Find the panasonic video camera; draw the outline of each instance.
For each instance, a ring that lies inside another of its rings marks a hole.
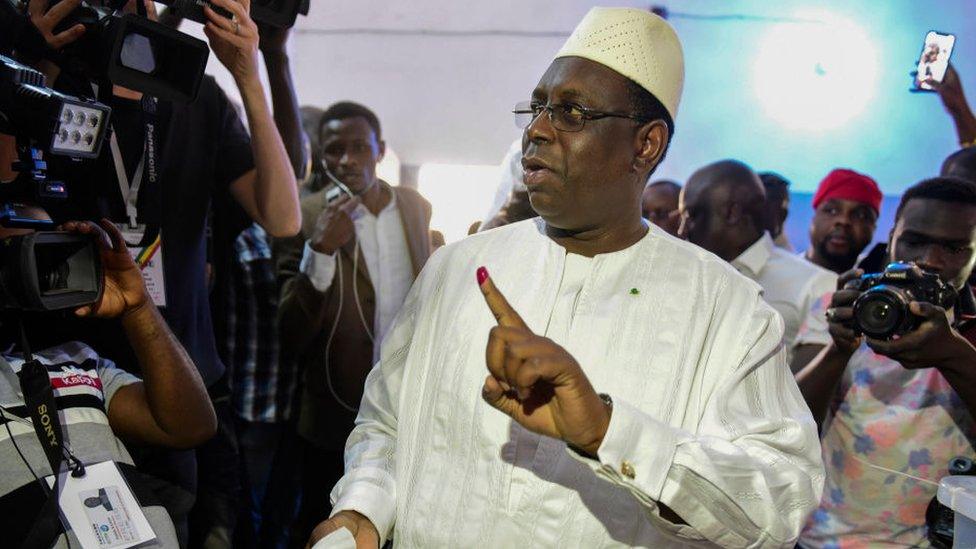
[[[948,309],[955,303],[958,294],[953,288],[942,281],[936,274],[923,271],[913,264],[900,262],[889,264],[882,273],[866,274],[848,283],[845,288],[854,289],[862,292],[854,302],[852,326],[855,331],[874,339],[889,340],[915,330],[923,320],[911,312],[909,306],[912,301],[927,302]]]

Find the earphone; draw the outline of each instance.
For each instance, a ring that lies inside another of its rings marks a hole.
[[[342,255],[336,252],[336,266],[338,277],[338,286],[339,302],[331,331],[327,340],[325,351],[326,382],[331,395],[342,407],[351,412],[358,412],[358,406],[351,406],[340,397],[334,388],[331,377],[331,366],[329,356],[332,342],[336,333],[344,299],[342,265]],[[363,312],[360,302],[355,276],[358,271],[358,263],[360,252],[358,237],[354,230],[353,277],[353,297],[361,323],[370,341],[375,349],[375,339]],[[333,175],[323,159],[320,163],[327,177],[337,189],[351,197],[358,196],[343,183]]]

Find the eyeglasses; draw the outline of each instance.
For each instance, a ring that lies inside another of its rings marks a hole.
[[[605,112],[590,109],[570,103],[564,103],[544,105],[538,102],[527,101],[518,103],[513,111],[516,126],[522,129],[526,128],[544,112],[547,112],[550,121],[556,130],[568,132],[576,132],[582,130],[587,120],[597,120],[611,117],[629,119],[641,122],[646,120],[633,114]]]

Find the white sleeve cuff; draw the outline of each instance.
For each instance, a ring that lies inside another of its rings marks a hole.
[[[335,254],[329,255],[315,251],[311,247],[307,240],[304,246],[303,255],[300,264],[300,271],[308,276],[314,288],[320,292],[326,292],[330,287],[336,271],[336,259]]]
[[[573,455],[593,468],[597,474],[642,496],[646,503],[652,505],[659,500],[679,442],[682,437],[681,432],[651,417],[626,402],[614,400],[610,423],[606,434],[598,450],[598,461],[590,460],[570,450]]]
[[[330,498],[333,503],[330,518],[341,511],[356,511],[363,515],[372,522],[380,537],[379,547],[383,547],[392,532],[396,516],[395,491],[395,485],[387,475],[376,471],[360,470],[343,477],[333,490]]]

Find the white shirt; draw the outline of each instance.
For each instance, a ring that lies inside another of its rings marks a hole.
[[[755,281],[762,287],[765,300],[782,316],[785,324],[784,339],[791,353],[798,346],[804,344],[827,345],[831,340],[825,314],[837,283],[837,275],[776,246],[767,232],[731,263],[742,274]]]
[[[570,255],[545,235],[542,221],[535,219],[480,233],[436,251],[417,280],[383,346],[381,359],[367,379],[360,413],[346,447],[346,474],[332,491],[333,511],[356,510],[370,518],[383,538],[405,547],[659,547],[706,539],[723,545],[792,547],[807,516],[820,500],[824,476],[815,424],[784,359],[781,318],[761,299],[760,288],[715,256],[652,227],[642,240],[625,250],[588,259]],[[485,348],[494,320],[477,286],[475,272],[482,264],[531,329],[552,338],[576,358],[597,391],[610,394],[615,406],[597,461],[579,457],[561,441],[530,433],[481,400],[481,391],[486,375]],[[691,525],[679,527],[659,517],[657,502],[661,500]]]
[[[785,231],[782,231],[774,240],[774,244],[778,247],[795,254],[795,250],[788,237]]]
[[[365,206],[360,205],[353,213],[356,236],[360,250],[360,261],[364,260],[376,297],[375,315],[369,330],[374,340],[374,363],[379,357],[380,343],[392,324],[404,301],[414,280],[414,271],[399,210],[396,206],[396,193],[391,191],[391,200],[378,216],[374,216]],[[300,268],[309,278],[316,290],[323,292],[328,290],[335,277],[338,254],[329,255],[317,252],[306,242]]]

